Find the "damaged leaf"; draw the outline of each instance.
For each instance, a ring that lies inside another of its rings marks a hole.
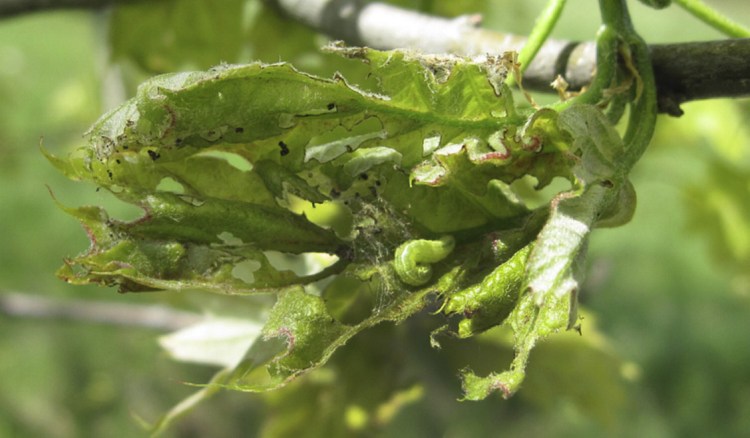
[[[53,164],[71,179],[92,182],[144,211],[135,221],[119,221],[99,207],[63,208],[82,223],[92,241],[89,250],[67,261],[58,273],[65,281],[119,286],[120,291],[200,289],[225,294],[270,293],[277,298],[259,337],[254,338],[238,365],[234,355],[230,366],[210,385],[246,391],[268,391],[325,364],[335,351],[360,332],[384,321],[402,322],[439,298],[446,318],[458,321],[457,336],[467,338],[505,322],[515,333],[516,356],[509,371],[480,378],[466,369],[462,375],[467,399],[480,399],[497,389],[509,397],[520,385],[530,350],[539,339],[575,324],[576,296],[588,234],[595,225],[627,221],[633,207],[632,189],[618,163],[625,146],[606,118],[594,107],[575,105],[560,113],[551,108],[534,109],[516,105],[505,80],[515,63],[513,55],[478,59],[426,56],[406,51],[385,52],[334,45],[326,50],[366,62],[377,87],[361,90],[338,75],[330,79],[311,76],[285,64],[220,65],[208,71],[162,75],[142,84],[134,98],[104,116],[87,132],[89,143],[66,159],[50,157]],[[573,189],[552,198],[549,205],[533,210],[513,186],[519,179],[536,180],[536,190],[547,186],[556,176],[569,180]],[[313,270],[313,252],[332,262]],[[287,259],[298,256],[304,261],[293,266]],[[312,214],[314,207],[327,214]]]

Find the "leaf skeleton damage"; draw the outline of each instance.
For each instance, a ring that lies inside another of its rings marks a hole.
[[[385,52],[332,45],[326,50],[366,62],[378,85],[373,91],[357,88],[338,75],[329,80],[302,73],[287,64],[222,65],[209,71],[158,76],[139,87],[136,97],[102,117],[87,133],[91,143],[65,159],[48,157],[68,177],[97,184],[145,211],[142,218],[129,222],[114,220],[100,207],[63,208],[82,223],[93,242],[87,252],[66,261],[58,276],[74,284],[96,283],[130,291],[198,289],[225,294],[274,294],[278,297],[263,330],[238,367],[213,384],[246,391],[274,389],[325,363],[335,350],[360,331],[384,321],[401,322],[438,298],[450,330],[463,339],[504,323],[515,333],[516,356],[508,371],[483,377],[462,371],[466,399],[480,399],[499,389],[506,398],[519,389],[530,350],[539,338],[576,325],[576,294],[587,237],[596,224],[614,225],[628,220],[634,205],[633,190],[618,163],[626,148],[605,115],[593,106],[583,104],[537,109],[516,105],[505,78],[516,66],[512,55],[471,59],[449,56],[424,56],[404,51]],[[343,291],[329,278],[344,278],[380,290],[369,314],[353,323],[345,321],[345,311],[325,305]],[[528,188],[542,189],[558,176],[569,181],[571,188],[540,208],[529,208]],[[304,255],[303,260],[323,267],[298,273],[273,261],[277,253]],[[178,183],[180,190],[165,190],[160,185],[165,178]]]

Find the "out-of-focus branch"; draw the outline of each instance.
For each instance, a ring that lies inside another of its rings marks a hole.
[[[729,39],[731,40],[672,44],[650,46],[652,60],[657,86],[660,111],[675,115],[681,115],[679,105],[684,102],[695,100],[728,97],[742,97],[750,95],[750,39]]]
[[[381,3],[361,0],[264,0],[288,16],[336,39],[341,39],[352,45],[362,45],[380,49],[411,48],[427,53],[448,53],[469,56],[520,50],[526,38],[479,28],[481,20],[476,14],[449,19],[427,15]],[[680,104],[690,100],[724,97],[741,97],[750,95],[750,38],[719,41],[651,46],[652,60],[656,76],[659,95],[660,111],[675,115],[681,115]],[[595,71],[596,48],[593,42],[576,42],[548,40],[524,74],[524,85],[528,88],[551,93],[550,83],[559,75],[567,81],[572,89],[579,89],[589,83]]]
[[[427,15],[378,2],[363,0],[263,0],[290,17],[336,39],[340,39],[351,45],[360,45],[381,49],[410,48],[432,54],[449,53],[466,56],[472,56],[520,50],[526,41],[524,37],[482,29],[480,15],[466,15],[451,19]],[[713,42],[697,42],[651,46],[652,61],[656,76],[660,111],[674,115],[681,115],[680,104],[691,100],[714,98],[750,96],[750,39],[733,39]],[[530,89],[545,92],[553,92],[550,83],[559,75],[566,79],[572,90],[580,89],[589,83],[595,71],[596,48],[594,42],[579,42],[548,40],[524,73],[524,85]],[[66,8],[100,8],[116,2],[139,1],[135,0],[0,0],[0,18],[39,10]]]
[[[169,308],[165,306],[153,305],[137,305],[107,302],[94,302],[86,300],[62,300],[22,293],[0,293],[0,315],[21,318],[36,318],[52,320],[67,320],[76,322],[93,323],[146,328],[157,330],[172,331],[194,324],[204,319],[201,315]]]
[[[0,17],[8,17],[42,10],[65,9],[98,9],[117,2],[137,1],[139,0],[0,0]]]

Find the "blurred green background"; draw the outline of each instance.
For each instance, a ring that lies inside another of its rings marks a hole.
[[[640,200],[634,221],[623,228],[597,231],[591,243],[588,279],[580,299],[587,310],[582,341],[566,334],[534,351],[527,384],[514,399],[459,403],[457,371],[471,357],[475,368],[510,354],[488,335],[467,346],[447,345],[443,352],[432,351],[420,322],[379,328],[338,352],[332,365],[358,362],[380,333],[395,339],[380,350],[409,351],[402,363],[412,380],[381,415],[392,420],[378,431],[385,436],[681,436],[747,436],[750,430],[750,156],[750,105],[745,99],[684,104],[686,115],[678,119],[660,118],[654,143],[632,176]],[[218,298],[192,294],[117,295],[112,289],[68,286],[53,276],[65,256],[85,250],[89,242],[77,223],[56,206],[49,189],[63,205],[104,204],[125,214],[133,214],[93,187],[67,181],[44,159],[39,145],[60,156],[83,144],[82,134],[99,115],[131,95],[138,82],[156,73],[209,66],[221,62],[289,60],[303,70],[328,76],[337,69],[356,79],[358,68],[314,52],[325,40],[306,29],[277,17],[256,1],[228,0],[220,4],[191,0],[166,0],[119,7],[105,11],[57,11],[0,19],[0,226],[5,230],[0,253],[0,294],[20,293],[66,300],[171,305],[197,311],[214,306]],[[158,347],[155,338],[163,333],[150,329],[0,315],[0,437],[145,436],[136,416],[152,421],[195,390],[181,382],[206,382],[214,369],[174,362]],[[375,377],[349,382],[333,379],[323,369],[270,396],[225,392],[200,406],[167,432],[167,436],[301,436],[353,435],[364,413],[346,400],[350,391],[367,392],[367,385],[378,385]],[[526,34],[545,1],[401,1],[393,3],[444,15],[482,11],[488,28]],[[657,12],[633,3],[634,22],[649,43],[719,39],[721,35],[674,7]],[[597,11],[588,2],[572,1],[552,36],[569,39],[592,39],[598,26]],[[740,22],[750,23],[750,11],[745,0],[711,2]],[[504,364],[488,363],[488,370]]]

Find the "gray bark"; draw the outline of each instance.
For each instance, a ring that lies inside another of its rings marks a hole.
[[[524,37],[480,28],[481,16],[467,15],[451,19],[427,15],[381,3],[362,0],[263,0],[289,17],[335,39],[343,40],[348,44],[382,49],[409,48],[432,54],[448,53],[465,56],[472,56],[521,50],[526,41]],[[683,114],[679,104],[693,100],[728,97],[732,98],[750,96],[750,39],[731,39],[719,41],[683,43],[651,46],[651,55],[657,82],[660,111],[673,115]],[[554,92],[550,84],[559,74],[567,81],[571,90],[579,90],[590,82],[595,72],[596,49],[593,42],[580,42],[548,40],[524,73],[524,85],[529,89],[544,92]],[[47,9],[74,8],[102,8],[118,0],[0,0],[0,18]],[[119,0],[123,2],[140,0]]]
[[[144,328],[167,331],[174,331],[196,323],[204,319],[201,315],[182,311],[159,305],[139,305],[105,302],[93,302],[89,300],[61,300],[35,295],[20,293],[0,293],[0,315],[18,318],[37,318],[51,320],[64,320],[82,323],[91,323]]]
[[[141,1],[144,0],[0,0],[0,17],[10,17],[23,14],[46,10],[63,9],[97,9],[105,7],[116,2]]]
[[[348,44],[366,46],[378,49],[409,48],[432,54],[448,53],[469,56],[520,50],[527,40],[522,37],[480,28],[481,20],[476,14],[449,19],[421,14],[382,3],[359,0],[266,0],[266,3],[288,16],[333,38],[343,40]],[[660,111],[673,115],[683,114],[679,104],[692,100],[726,97],[739,97],[750,96],[750,39],[731,39],[719,41],[686,43],[650,46],[652,61],[657,81]],[[578,90],[590,82],[595,72],[596,50],[594,43],[548,40],[524,73],[524,85],[530,89],[545,92],[554,92],[550,84],[560,74],[569,84],[571,90]]]

